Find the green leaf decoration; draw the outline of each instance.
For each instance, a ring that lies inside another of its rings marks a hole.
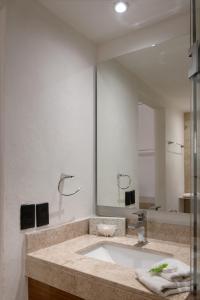
[[[166,263],[162,264],[161,264],[149,270],[149,272],[153,273],[154,275],[158,275],[159,274],[165,269],[168,267],[168,264]]]

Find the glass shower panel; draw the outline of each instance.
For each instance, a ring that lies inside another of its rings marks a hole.
[[[198,74],[196,81],[196,91],[197,111],[197,263],[196,261],[197,267],[197,290],[199,297],[200,291],[200,74]],[[200,40],[200,0],[197,0],[196,7],[196,38],[199,42]],[[199,50],[200,52],[200,47]]]
[[[198,135],[197,146],[197,168],[198,172],[197,177],[197,290],[199,297],[200,291],[200,74],[198,74],[197,81],[197,96],[196,94],[197,100],[197,131]],[[199,42],[200,40],[200,0],[197,1],[196,10],[196,16],[197,38]]]
[[[200,292],[200,75],[197,82],[197,107],[197,263],[196,261],[197,267],[197,275],[196,273],[197,278],[196,282],[197,286],[197,290],[199,294]]]
[[[193,289],[198,298],[195,299],[200,299],[200,71],[199,68],[192,78],[193,90],[193,216],[193,246],[192,265],[194,272],[194,278]],[[192,7],[191,11],[192,23],[192,27],[191,38],[192,44],[196,43],[197,47],[197,65],[200,58],[200,47],[199,43],[200,39],[200,0],[191,0]]]

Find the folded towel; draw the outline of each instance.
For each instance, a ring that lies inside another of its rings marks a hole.
[[[191,283],[190,281],[175,282],[171,282],[160,276],[151,274],[148,270],[141,269],[137,269],[135,273],[136,273],[136,278],[143,284],[153,292],[154,292],[162,296],[166,297],[170,295],[186,292],[189,292]]]
[[[164,278],[170,281],[178,282],[182,281],[186,281],[190,280],[191,274],[190,266],[189,266],[182,262],[178,260],[171,258],[167,258],[152,266],[152,268],[153,268],[162,264],[168,264],[168,267],[162,271],[159,275]]]

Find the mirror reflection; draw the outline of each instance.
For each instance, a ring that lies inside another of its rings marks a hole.
[[[190,96],[191,90],[190,83],[187,77],[188,63],[187,55],[189,46],[189,36],[181,36],[158,45],[136,51],[111,60],[99,63],[97,67],[97,205],[102,206],[129,207],[181,213],[190,213],[190,198],[191,194],[190,171]]]

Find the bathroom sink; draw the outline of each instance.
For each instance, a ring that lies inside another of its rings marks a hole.
[[[83,250],[79,253],[87,257],[93,258],[104,261],[117,264],[123,266],[133,268],[149,268],[154,264],[160,261],[165,258],[171,256],[167,254],[160,254],[160,253],[149,250],[134,247],[128,247],[121,245],[115,245],[107,243],[97,244],[96,246],[86,250]]]

